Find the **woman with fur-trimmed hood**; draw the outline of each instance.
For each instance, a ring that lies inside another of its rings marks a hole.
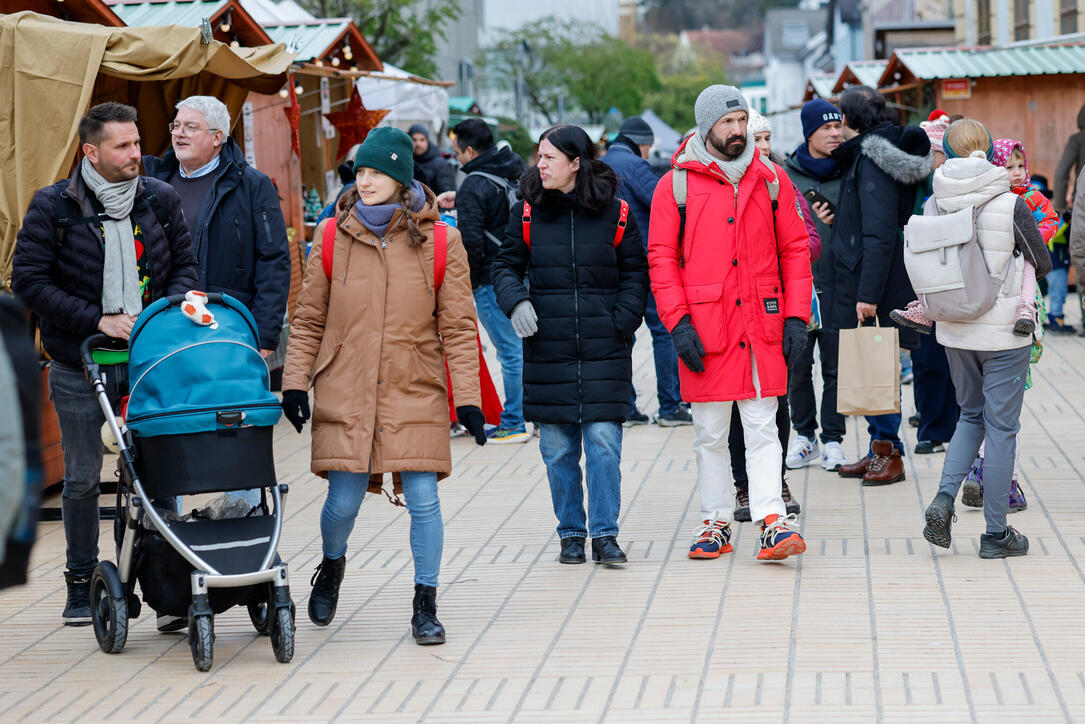
[[[822,305],[824,328],[829,331],[854,328],[875,316],[882,326],[891,326],[890,312],[915,298],[904,264],[901,230],[915,209],[917,198],[932,169],[930,142],[925,132],[917,126],[898,126],[886,120],[886,104],[882,95],[872,88],[861,86],[848,89],[840,99],[845,140],[833,154],[839,168],[845,169],[831,239],[822,255],[827,254]],[[842,466],[837,472],[845,477],[863,477],[863,485],[881,485],[904,480],[899,433],[900,414],[867,417],[872,440],[870,453],[855,464]],[[900,329],[900,342],[906,348],[918,347],[918,338],[912,329]]]

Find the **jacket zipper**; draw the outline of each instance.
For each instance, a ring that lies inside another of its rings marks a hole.
[[[219,406],[186,409],[182,411],[173,410],[147,414],[128,418],[125,423],[130,423],[134,421],[144,421],[163,417],[180,416],[198,413],[217,411],[230,408],[219,405]],[[280,403],[256,403],[258,404],[244,405],[245,409],[268,408],[276,408],[280,407]]]
[[[575,333],[577,356],[577,386],[578,408],[578,422],[582,422],[583,414],[582,365],[582,354],[580,333],[579,298],[579,290],[577,264],[575,253],[575,222],[574,213],[570,209],[570,241],[571,259],[573,267],[573,283]]]
[[[262,220],[266,238],[268,243],[272,241],[268,219],[266,209],[261,211],[262,216]]]

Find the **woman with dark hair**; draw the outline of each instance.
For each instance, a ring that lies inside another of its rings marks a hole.
[[[619,183],[611,168],[594,159],[594,148],[587,134],[577,126],[557,126],[545,131],[540,140],[537,165],[520,180],[522,201],[512,208],[505,238],[491,271],[499,307],[509,316],[524,345],[524,417],[540,428],[540,451],[546,464],[561,545],[560,563],[585,563],[585,537],[592,536],[592,560],[609,565],[627,562],[616,540],[620,498],[622,423],[628,414],[631,395],[631,340],[643,316],[647,302],[648,274],[644,247],[639,230],[626,205],[614,197]],[[585,516],[580,463],[582,448],[585,453],[589,517]]]

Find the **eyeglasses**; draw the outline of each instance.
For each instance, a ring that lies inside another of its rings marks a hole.
[[[171,134],[181,130],[183,136],[191,136],[200,131],[214,131],[218,129],[204,128],[192,123],[184,123],[172,122],[168,124],[168,129]]]

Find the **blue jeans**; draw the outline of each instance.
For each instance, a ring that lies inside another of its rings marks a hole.
[[[89,573],[97,565],[99,529],[99,486],[103,462],[102,426],[105,420],[92,384],[85,376],[83,370],[52,361],[49,366],[50,396],[58,418],[65,468],[61,503],[66,543],[66,562],[68,570],[77,573]],[[110,402],[115,409],[124,395],[128,394],[128,365],[101,365],[99,369]]]
[[[558,519],[558,533],[560,538],[588,536],[589,529],[591,537],[616,536],[618,532],[617,520],[620,509],[620,463],[623,428],[619,422],[593,422],[576,424],[540,424],[540,451],[547,468],[554,512]],[[584,506],[580,461],[583,443],[586,462],[590,520],[586,521]]]
[[[415,583],[437,587],[443,546],[443,523],[437,489],[437,473],[404,471],[400,473],[406,506],[411,517],[409,538],[415,569]],[[322,510],[320,522],[324,557],[337,560],[346,554],[348,539],[354,527],[355,520],[369,484],[369,475],[340,471],[328,471],[328,494]]]
[[[659,415],[668,415],[677,411],[680,403],[680,390],[678,372],[678,360],[672,338],[659,317],[654,297],[649,290],[648,302],[644,317],[652,337],[654,360],[659,408]],[[636,392],[634,388],[630,406],[631,413],[636,411]]]
[[[868,424],[868,432],[873,440],[891,441],[895,447],[903,452],[903,444],[899,437],[899,430],[902,417],[900,413],[866,416]]]
[[[1055,317],[1062,317],[1064,312],[1064,303],[1068,293],[1068,268],[1062,268],[1060,269],[1052,269],[1045,279],[1047,283],[1050,302],[1048,306],[1048,310],[1049,314]]]
[[[519,427],[524,425],[522,406],[523,398],[522,372],[523,368],[523,343],[516,334],[509,319],[499,308],[492,285],[483,285],[473,291],[478,318],[496,349],[497,356],[502,370],[502,377],[505,396],[504,407],[501,418],[501,427],[506,429]]]

